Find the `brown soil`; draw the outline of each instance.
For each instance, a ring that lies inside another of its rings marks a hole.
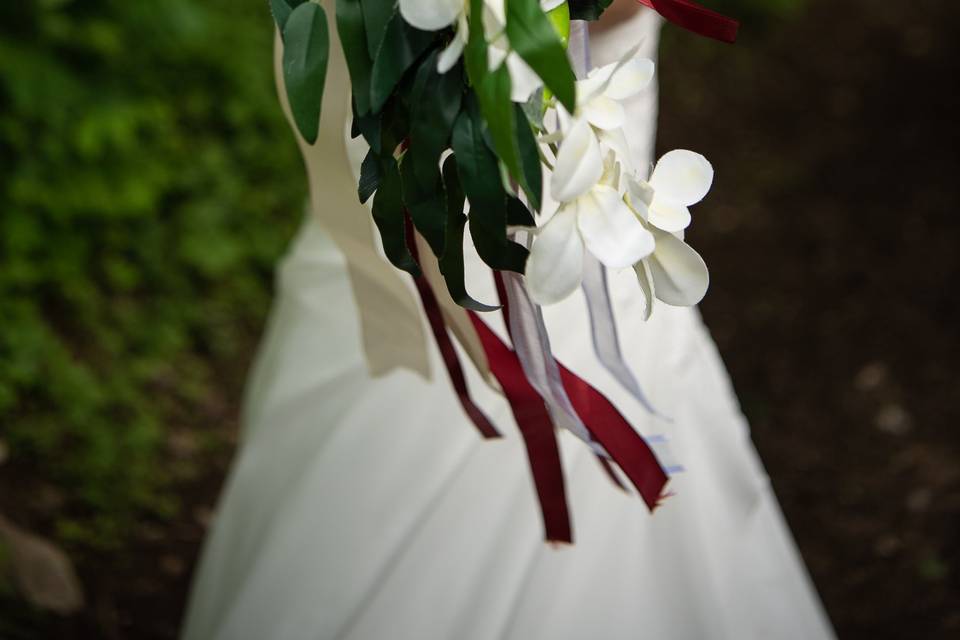
[[[690,42],[679,34],[669,34],[660,68],[663,87],[660,146],[702,149],[718,170],[718,182],[708,201],[697,209],[690,237],[712,267],[713,284],[701,309],[730,370],[756,442],[808,566],[841,638],[960,638],[960,407],[958,286],[960,282],[960,224],[957,219],[960,50],[960,5],[947,1],[887,2],[818,0],[803,14],[752,37],[749,26],[737,48]]]

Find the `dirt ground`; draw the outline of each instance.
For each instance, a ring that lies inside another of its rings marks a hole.
[[[960,172],[957,82],[960,72],[960,5],[947,0],[904,2],[811,0],[809,9],[789,20],[745,31],[737,47],[711,44],[669,28],[660,67],[662,88],[661,149],[685,147],[702,151],[714,164],[719,176],[709,200],[697,208],[690,237],[712,268],[713,285],[701,309],[730,370],[756,442],[808,566],[841,638],[960,638],[960,512],[958,330],[960,324],[957,203]],[[228,452],[216,452],[206,462],[206,478],[181,490],[188,506],[176,522],[142,522],[135,534],[136,546],[123,555],[89,559],[80,567],[90,601],[83,617],[49,624],[49,637],[167,639],[176,637],[193,565],[229,460]],[[234,431],[240,391],[238,375],[234,402],[225,402],[216,417],[226,432]]]
[[[662,81],[661,148],[688,147],[703,151],[719,171],[710,200],[696,209],[690,238],[712,268],[712,287],[701,309],[729,368],[761,454],[808,566],[841,638],[960,638],[960,461],[958,357],[960,353],[958,174],[960,47],[960,5],[948,1],[887,2],[819,0],[798,18],[764,29],[759,39],[748,28],[736,48],[689,44],[677,34],[669,34],[660,67]]]

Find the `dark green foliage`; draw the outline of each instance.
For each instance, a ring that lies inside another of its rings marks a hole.
[[[317,3],[305,2],[292,11],[283,26],[283,70],[284,82],[293,118],[301,135],[307,143],[314,144],[317,138],[329,55],[329,29],[325,12]]]
[[[378,112],[384,105],[405,73],[419,56],[435,41],[434,33],[417,30],[406,23],[397,10],[392,16],[377,49],[377,54],[373,59],[370,103],[373,111]]]
[[[464,279],[464,265],[463,250],[464,228],[468,220],[464,214],[465,194],[460,184],[459,175],[455,156],[451,155],[445,160],[442,171],[442,176],[446,202],[447,219],[445,227],[445,250],[439,260],[439,268],[444,277],[447,288],[453,300],[463,307],[476,311],[485,312],[493,311],[499,308],[483,304],[472,298],[466,291]]]
[[[336,0],[336,22],[341,44],[348,66],[357,114],[366,116],[370,110],[370,87],[372,67],[372,59],[368,54],[368,47],[362,7],[359,0]]]
[[[524,247],[508,239],[506,232],[507,214],[507,195],[504,190],[497,165],[497,159],[484,140],[483,123],[477,101],[470,95],[454,126],[452,145],[457,161],[457,166],[460,182],[470,203],[469,221],[472,238],[480,257],[492,268],[523,273],[528,253]]]
[[[372,210],[373,218],[379,230],[385,254],[393,265],[417,277],[422,273],[416,261],[409,251],[404,209],[401,194],[401,178],[398,165],[393,157],[381,158],[381,179],[373,200]]]
[[[67,501],[56,527],[65,541],[106,546],[122,543],[134,518],[145,511],[168,513],[176,507],[171,470],[159,462],[165,430],[227,419],[211,409],[226,392],[234,393],[268,308],[272,268],[300,216],[304,192],[303,168],[275,99],[271,63],[273,28],[265,4],[229,0],[47,1],[2,3],[0,17],[0,436],[12,446],[12,462],[60,489]]]
[[[567,59],[564,45],[540,7],[539,0],[512,0],[506,4],[506,30],[511,43],[518,55],[532,68],[569,112],[573,112],[576,108],[575,76]]]
[[[602,13],[612,2],[612,0],[569,0],[571,19],[590,20],[595,20],[599,18]]]

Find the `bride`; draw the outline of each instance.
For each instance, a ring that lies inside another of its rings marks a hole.
[[[575,372],[603,390],[641,433],[663,433],[683,471],[670,477],[671,496],[652,516],[635,497],[614,489],[589,448],[567,431],[559,435],[574,528],[574,545],[544,544],[535,493],[523,448],[506,403],[470,368],[466,379],[476,400],[505,436],[483,441],[468,423],[413,300],[412,286],[375,253],[341,239],[374,236],[367,212],[356,202],[354,173],[364,152],[347,132],[349,81],[333,28],[325,110],[316,147],[302,146],[311,180],[312,210],[278,273],[278,299],[247,391],[243,437],[195,578],[183,634],[185,640],[344,639],[716,639],[831,638],[833,634],[782,517],[715,348],[695,309],[662,306],[644,323],[633,273],[611,274],[611,297],[621,328],[625,355],[652,401],[670,422],[653,417],[600,366],[592,350],[586,305],[579,295],[544,309],[555,353]],[[645,55],[654,59],[660,18],[635,3],[617,0],[593,34],[593,64],[610,63],[640,40]],[[655,91],[649,90],[630,103],[630,137],[638,166],[650,164],[656,113]],[[477,257],[467,255],[467,284],[475,298],[492,302],[497,296]],[[417,346],[428,345],[429,362],[416,362]],[[502,321],[487,313],[484,319],[503,335]],[[391,358],[409,365],[391,369]]]

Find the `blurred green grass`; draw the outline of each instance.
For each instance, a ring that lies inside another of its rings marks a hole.
[[[10,444],[11,458],[58,486],[66,494],[69,514],[55,524],[65,541],[107,547],[120,543],[132,517],[144,510],[170,515],[177,506],[164,470],[156,461],[165,429],[206,398],[232,363],[245,362],[268,309],[272,267],[298,222],[305,190],[300,161],[274,97],[271,60],[272,25],[263,2],[207,1],[46,0],[28,3],[4,3],[0,11],[0,384],[0,433]]]

